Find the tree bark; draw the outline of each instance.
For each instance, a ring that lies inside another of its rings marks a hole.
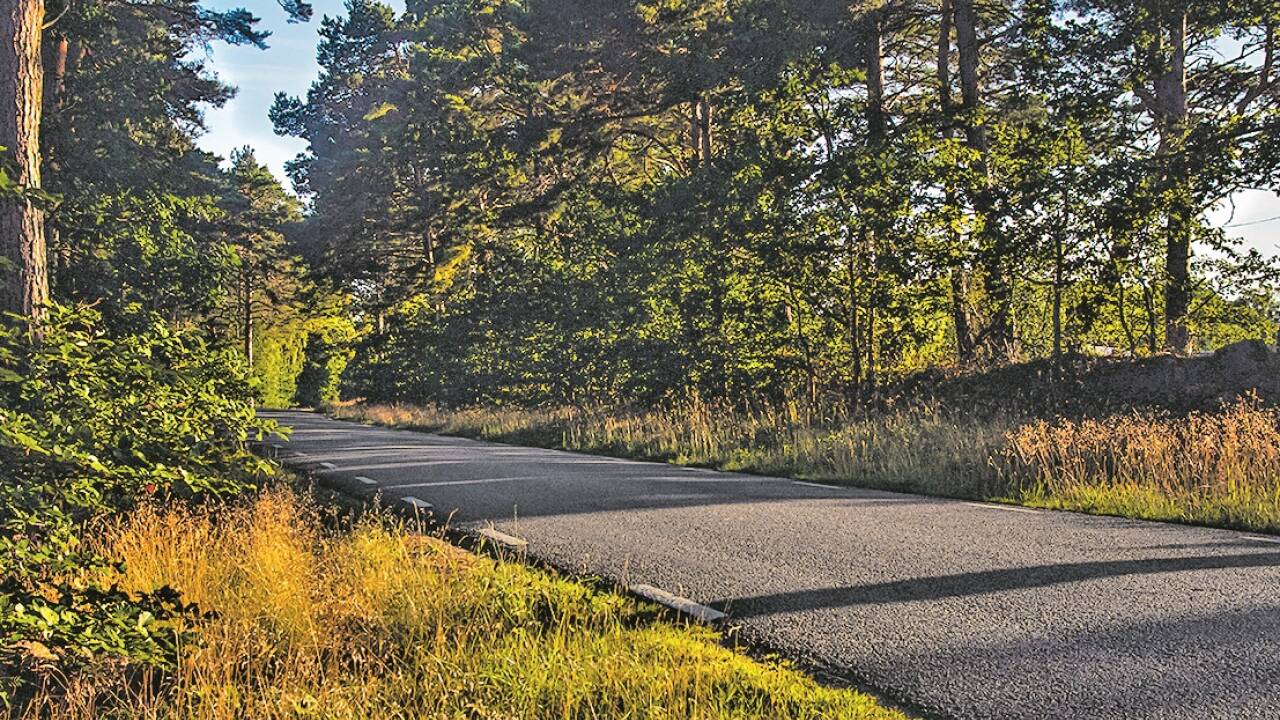
[[[44,96],[45,112],[52,112],[60,106],[65,88],[65,82],[70,45],[69,39],[64,34],[57,34],[54,42],[46,46],[46,62]]]
[[[983,171],[987,170],[987,159],[989,148],[987,135],[985,129],[976,117],[981,103],[979,72],[979,46],[977,36],[977,20],[973,0],[954,0],[951,16],[956,32],[960,77],[962,107],[966,114],[965,123],[966,138],[970,147],[979,153]]]
[[[0,145],[4,146],[16,173],[13,181],[24,190],[38,190],[41,186],[39,137],[43,88],[41,38],[44,15],[43,0],[0,0],[0,113]],[[43,212],[26,197],[0,197],[0,255],[17,268],[0,272],[0,311],[14,312],[35,319],[41,316],[49,297],[48,274]]]
[[[864,67],[866,79],[868,132],[874,145],[882,144],[887,132],[887,125],[884,104],[883,54],[882,7],[866,13],[864,18],[865,36],[865,48]]]
[[[1054,381],[1059,380],[1062,367],[1063,343],[1063,300],[1064,278],[1064,247],[1063,230],[1055,231],[1054,246],[1054,257],[1052,295],[1052,352]]]
[[[1166,214],[1165,294],[1164,322],[1165,326],[1165,349],[1184,354],[1190,346],[1188,315],[1191,298],[1190,262],[1193,216],[1189,169],[1185,156],[1189,114],[1186,69],[1187,10],[1183,7],[1157,16],[1165,27],[1158,30],[1160,36],[1168,35],[1167,51],[1158,46],[1153,54],[1159,71],[1156,76],[1155,99],[1160,141],[1158,152],[1162,157],[1166,184],[1171,199]]]
[[[949,141],[955,138],[955,112],[951,92],[952,78],[950,65],[951,59],[951,37],[953,26],[953,9],[951,0],[941,0],[936,71],[942,115],[942,138]],[[966,275],[965,261],[961,255],[956,261],[949,274],[951,293],[951,312],[958,359],[963,363],[973,361],[975,348],[971,327],[965,304],[968,285]],[[950,222],[947,229],[950,249],[961,249],[962,237]],[[955,188],[948,179],[945,189],[946,205],[956,207],[958,200]]]
[[[887,123],[885,105],[882,15],[884,11],[882,6],[866,12],[863,18],[864,71],[867,95],[866,118],[868,129],[868,139],[871,152],[879,154],[883,151],[887,138]],[[866,387],[873,390],[876,382],[876,304],[878,300],[878,231],[885,215],[884,208],[873,201],[863,208],[869,216],[863,246],[868,268],[866,324],[862,342],[865,352],[865,363],[857,370],[864,373]]]
[[[1012,310],[1013,293],[1007,266],[1007,251],[991,226],[993,220],[986,194],[988,187],[982,187],[973,207],[981,220],[980,241],[983,286],[993,312],[981,336],[988,351],[993,357],[1012,357],[1015,349]],[[954,0],[952,18],[956,32],[962,108],[967,146],[978,155],[978,170],[990,184],[989,139],[981,119],[980,49],[977,32],[977,16],[973,0]]]
[[[709,102],[704,99],[699,104],[701,109],[700,114],[701,129],[700,133],[702,162],[709,164],[712,160],[713,152],[713,107]]]
[[[693,160],[692,166],[696,166],[706,163],[710,163],[713,153],[713,107],[709,101],[699,97],[692,102],[692,109],[690,131],[690,148]]]

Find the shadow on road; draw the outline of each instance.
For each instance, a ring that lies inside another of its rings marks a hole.
[[[728,599],[712,603],[715,607],[729,611],[737,619],[774,613],[866,605],[938,600],[989,594],[1121,576],[1280,566],[1280,552],[1260,551],[1248,553],[1052,564],[917,578],[901,581],[787,592]]]

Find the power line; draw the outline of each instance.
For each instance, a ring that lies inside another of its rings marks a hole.
[[[1272,217],[1253,221],[1229,224],[1222,227],[1227,228],[1242,227],[1261,224],[1278,220],[1280,220],[1280,215]]]

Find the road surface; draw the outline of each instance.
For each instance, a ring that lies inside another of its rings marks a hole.
[[[529,554],[563,568],[597,574],[625,584],[646,584],[726,612],[744,636],[847,676],[922,715],[951,718],[1280,719],[1280,539],[1238,532],[962,502],[513,446],[351,424],[304,412],[264,413],[295,429],[281,456],[352,492],[429,503],[459,529],[491,528],[527,541]]]

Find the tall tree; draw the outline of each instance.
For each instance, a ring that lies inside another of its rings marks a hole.
[[[8,188],[0,199],[0,254],[12,267],[2,269],[4,277],[0,284],[0,310],[37,318],[48,299],[48,271],[43,212],[34,200],[41,188],[40,124],[42,107],[43,73],[41,46],[44,18],[44,0],[5,0],[0,7],[0,143],[7,151],[5,158],[12,169],[14,187]]]
[[[1128,161],[1149,178],[1143,189],[1149,218],[1161,225],[1163,260],[1158,286],[1163,296],[1163,346],[1180,353],[1191,346],[1192,301],[1196,292],[1192,259],[1197,242],[1215,240],[1202,224],[1205,210],[1239,190],[1275,175],[1274,157],[1265,151],[1277,129],[1280,83],[1276,68],[1280,25],[1280,4],[1270,0],[1248,0],[1230,3],[1183,0],[1143,0],[1139,2],[1079,0],[1072,5],[1102,28],[1093,59],[1120,69],[1114,95],[1114,113],[1132,119]]]
[[[285,242],[284,230],[287,225],[300,220],[300,202],[287,192],[266,166],[258,162],[251,148],[245,147],[233,152],[227,178],[232,190],[223,201],[227,227],[238,261],[237,281],[234,290],[242,348],[247,361],[252,364],[254,357],[255,327],[259,319],[258,310],[264,306],[269,308],[296,293],[283,291],[281,285],[294,281],[292,264]]]

